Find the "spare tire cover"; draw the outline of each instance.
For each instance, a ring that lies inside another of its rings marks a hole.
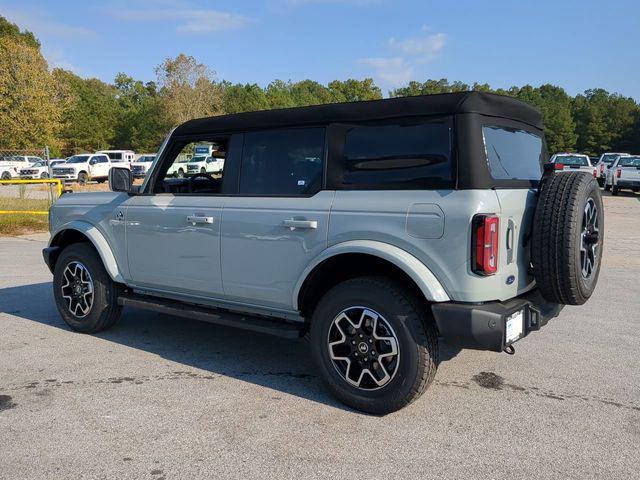
[[[604,235],[604,210],[599,187],[595,178],[587,173],[577,172],[558,173],[542,181],[532,227],[531,257],[534,275],[539,290],[546,299],[551,302],[570,305],[580,305],[585,303],[593,293],[598,279],[601,263]]]

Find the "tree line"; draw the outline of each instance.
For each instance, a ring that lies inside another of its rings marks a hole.
[[[192,57],[183,54],[167,59],[155,69],[156,81],[144,82],[120,72],[110,84],[91,77],[86,79],[61,68],[50,70],[40,50],[40,43],[34,35],[0,17],[0,149],[32,148],[49,145],[53,154],[60,155],[110,148],[132,149],[138,152],[154,152],[172,127],[192,118],[247,111],[383,98],[383,91],[369,78],[362,80],[336,80],[325,85],[309,79],[297,82],[275,80],[265,87],[216,80],[215,72]],[[441,80],[411,81],[407,86],[386,92],[391,97],[475,90],[512,96],[538,107],[544,115],[545,131],[550,152],[577,151],[596,156],[605,151],[623,151],[640,153],[640,106],[634,99],[596,88],[571,97],[563,88],[549,84],[495,89],[486,84]]]

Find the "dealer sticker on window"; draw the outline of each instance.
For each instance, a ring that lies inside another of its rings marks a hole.
[[[505,334],[505,343],[509,344],[519,339],[524,334],[523,310],[521,310],[511,315],[506,319]]]

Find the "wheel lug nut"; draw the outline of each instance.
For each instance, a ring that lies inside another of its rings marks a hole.
[[[354,341],[353,339],[351,343],[355,345],[356,341],[355,343],[355,339]]]
[[[363,334],[360,334],[359,337],[362,338],[363,338]]]
[[[371,339],[369,339],[369,343],[373,343],[373,340]]]

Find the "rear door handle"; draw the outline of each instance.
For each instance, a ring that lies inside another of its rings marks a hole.
[[[292,229],[290,230],[299,229],[317,229],[319,223],[315,220],[303,220],[289,219],[285,219],[282,224],[283,226]]]
[[[188,223],[192,223],[193,225],[200,224],[213,224],[215,219],[211,216],[190,215],[186,217]]]

